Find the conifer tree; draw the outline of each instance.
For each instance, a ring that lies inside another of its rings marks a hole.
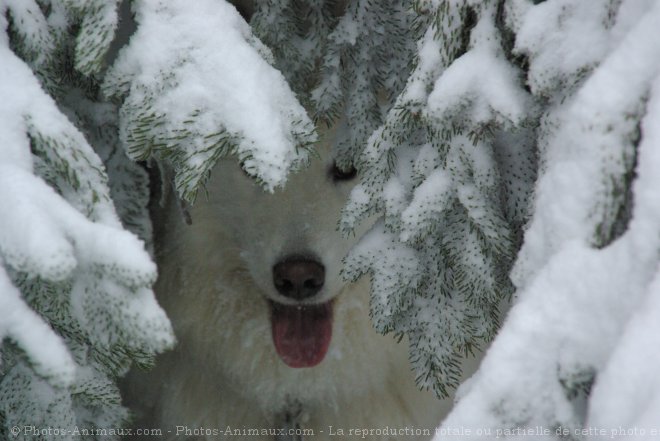
[[[361,172],[361,183],[355,188],[345,209],[340,227],[348,235],[358,222],[373,216],[382,217],[346,259],[345,276],[352,280],[370,272],[372,283],[371,314],[376,330],[408,336],[418,384],[444,396],[458,383],[460,359],[493,337],[499,323],[499,306],[512,292],[507,276],[515,252],[516,232],[525,220],[527,202],[535,174],[535,155],[530,126],[534,116],[532,102],[522,83],[522,71],[506,59],[507,43],[497,30],[497,2],[438,2],[431,4],[408,2],[377,2],[365,1],[350,2],[325,40],[310,56],[318,56],[304,64],[318,67],[313,76],[318,80],[310,93],[312,109],[320,121],[342,120],[345,128],[335,154],[340,164],[355,165]],[[265,2],[257,13],[257,28],[267,44],[273,31],[262,31],[271,2]],[[283,55],[295,50],[298,40],[272,41],[293,49],[280,49]],[[286,58],[280,61],[282,71],[289,71]],[[496,80],[500,90],[496,92],[487,84]],[[312,10],[311,4],[298,10]]]
[[[462,390],[463,398],[443,427],[478,426],[491,428],[492,436],[516,438],[542,427],[546,438],[563,438],[648,436],[657,426],[659,388],[655,375],[660,363],[646,350],[653,340],[657,343],[658,283],[660,264],[660,220],[658,200],[660,55],[657,43],[660,6],[657,2],[613,1],[590,3],[575,1],[542,2],[536,5],[521,1],[505,2],[506,25],[515,36],[513,54],[525,58],[527,86],[541,109],[536,137],[540,165],[531,220],[511,275],[519,297],[476,377]]]
[[[136,166],[116,155],[116,125],[111,109],[96,100],[93,77],[99,73],[104,55],[110,45],[117,19],[115,2],[0,2],[2,103],[0,178],[0,202],[4,206],[0,220],[0,296],[3,313],[0,322],[0,335],[3,339],[0,369],[0,437],[4,439],[52,439],[54,434],[37,432],[47,428],[120,427],[127,417],[114,379],[125,372],[132,362],[148,366],[154,353],[169,347],[174,342],[168,319],[156,303],[151,288],[157,272],[141,241],[123,228],[112,201],[122,190],[111,191],[100,155],[114,156],[114,169],[135,172]],[[138,200],[122,209],[129,224],[144,238],[149,234],[144,218],[146,205]],[[69,432],[56,434],[59,439],[74,439]]]
[[[349,234],[360,221],[377,218],[375,226],[347,256],[344,274],[350,279],[369,273],[372,281],[371,315],[377,330],[407,335],[419,385],[432,388],[442,397],[457,383],[459,358],[493,338],[502,309],[513,291],[519,303],[476,384],[445,427],[492,425],[501,429],[542,424],[554,430],[560,424],[575,428],[585,424],[586,404],[597,372],[606,372],[611,380],[617,377],[603,361],[615,347],[613,329],[624,329],[635,307],[625,302],[626,271],[634,271],[635,306],[653,292],[651,281],[658,270],[657,219],[640,207],[649,236],[648,246],[618,245],[636,237],[635,211],[637,190],[642,207],[654,180],[642,177],[638,158],[644,145],[655,146],[651,99],[658,58],[649,46],[659,37],[652,29],[657,9],[653,2],[616,0],[597,3],[563,0],[432,0],[410,2],[384,12],[373,2],[353,1],[337,14],[337,24],[309,55],[318,57],[303,64],[313,66],[310,110],[319,118],[337,116],[350,143],[338,145],[337,156],[359,168],[360,180],[345,208],[339,229]],[[411,23],[401,35],[417,44],[410,59],[394,46],[398,61],[405,61],[402,76],[390,75],[388,83],[379,78],[381,59],[367,48],[380,47],[386,23]],[[623,408],[606,404],[606,396],[623,388],[607,383],[594,390],[594,409]],[[609,328],[610,343],[599,345],[597,331],[585,336],[579,327],[595,319],[594,329]],[[577,240],[593,255],[575,260],[561,248]],[[519,309],[538,319],[544,338],[528,327],[520,327],[526,319]],[[263,30],[266,12],[259,12],[257,31],[268,45],[275,30]],[[589,418],[604,423],[619,417],[593,410]],[[558,332],[551,317],[571,317],[564,332]],[[615,272],[604,260],[618,258],[628,261]],[[569,300],[577,291],[569,285],[583,286],[578,297],[591,306]],[[284,47],[301,45],[299,41],[279,40],[276,45]],[[563,257],[565,277],[552,273]],[[563,305],[555,305],[556,290],[566,297]],[[593,319],[588,313],[604,309],[611,312]],[[520,357],[513,357],[507,344],[520,349]],[[557,347],[569,347],[570,356],[555,351]],[[287,58],[275,61],[286,72]],[[617,282],[604,287],[612,273]],[[634,351],[626,347],[616,350],[629,355]],[[601,292],[609,293],[599,306]],[[552,400],[543,389],[552,390]]]
[[[175,343],[168,319],[155,301],[151,287],[158,272],[148,253],[152,234],[147,211],[149,190],[146,171],[128,158],[164,160],[163,166],[173,168],[180,197],[192,202],[213,164],[220,156],[235,153],[244,168],[268,189],[283,184],[288,171],[305,163],[306,149],[315,137],[311,122],[293,96],[280,73],[269,65],[270,51],[258,41],[233,7],[222,2],[200,1],[192,8],[185,2],[131,2],[139,28],[110,71],[106,65],[107,54],[116,35],[119,1],[35,0],[1,0],[0,5],[0,114],[0,202],[4,206],[0,219],[0,335],[2,339],[0,371],[0,439],[80,439],[117,438],[128,417],[115,382],[133,363],[148,368],[155,355]],[[244,85],[233,90],[239,80],[232,56],[250,60],[250,71],[239,79]],[[247,114],[263,122],[260,133],[251,133],[245,123]],[[162,45],[164,28],[179,30],[166,45]],[[143,46],[155,44],[165,51],[151,54]],[[199,27],[199,17],[207,18],[206,27]],[[214,41],[207,37],[224,28]],[[208,85],[208,89],[194,90],[197,84]],[[251,93],[251,101],[240,94]]]
[[[418,384],[445,397],[458,383],[461,359],[492,341],[511,300],[514,305],[479,372],[461,391],[459,403],[443,426],[491,428],[491,436],[520,436],[516,430],[543,426],[555,437],[578,437],[580,427],[650,427],[659,411],[660,386],[655,377],[660,361],[647,350],[657,344],[660,244],[658,203],[660,52],[660,4],[651,0],[423,0],[389,1],[255,0],[249,26],[225,0],[0,0],[0,310],[12,312],[0,314],[0,438],[11,438],[10,427],[120,426],[127,417],[114,382],[133,362],[147,367],[154,355],[174,343],[169,324],[150,291],[157,272],[149,257],[148,176],[138,161],[149,161],[173,172],[175,190],[186,203],[193,203],[217,160],[230,155],[267,191],[286,184],[287,173],[305,166],[316,138],[314,124],[339,125],[335,157],[340,168],[356,167],[360,180],[346,203],[338,229],[350,235],[362,221],[374,224],[345,259],[344,276],[349,280],[364,276],[372,278],[371,318],[377,331],[406,337]],[[126,44],[121,40],[132,16],[136,28]],[[18,439],[48,439],[20,432]]]

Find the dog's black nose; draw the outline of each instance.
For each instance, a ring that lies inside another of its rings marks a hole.
[[[273,266],[273,282],[278,292],[284,296],[297,300],[302,300],[311,297],[319,292],[323,286],[325,275],[325,268],[321,263],[304,257],[287,257]]]

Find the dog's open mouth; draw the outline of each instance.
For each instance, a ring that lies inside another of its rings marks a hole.
[[[273,342],[279,356],[287,365],[294,368],[313,367],[320,363],[326,355],[332,335],[332,302],[327,302],[322,304],[306,305],[285,305],[270,301],[271,313],[271,326]]]

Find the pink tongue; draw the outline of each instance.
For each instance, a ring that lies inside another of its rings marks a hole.
[[[272,337],[277,353],[288,366],[295,368],[312,367],[320,363],[325,357],[332,335],[332,311],[331,302],[318,305],[308,305],[294,306],[271,303],[271,319]]]

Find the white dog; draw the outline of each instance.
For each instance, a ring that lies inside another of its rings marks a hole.
[[[207,197],[201,196],[189,212],[192,223],[187,226],[176,198],[171,195],[155,216],[159,278],[156,288],[159,299],[173,323],[178,342],[175,350],[159,358],[155,370],[130,376],[126,389],[130,404],[142,413],[141,427],[161,427],[166,439],[226,439],[242,435],[252,440],[295,439],[429,439],[451,404],[416,388],[407,356],[407,342],[396,343],[391,337],[378,335],[372,328],[368,314],[369,280],[348,284],[340,276],[343,258],[357,239],[345,240],[336,229],[340,212],[355,181],[353,172],[337,170],[330,153],[334,135],[330,133],[317,149],[321,158],[314,158],[308,168],[291,176],[285,188],[267,194],[243,172],[235,160],[222,160],[213,171]]]

